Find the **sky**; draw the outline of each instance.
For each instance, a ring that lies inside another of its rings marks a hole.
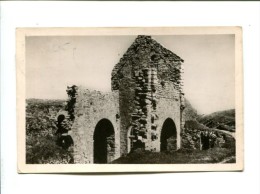
[[[26,37],[26,98],[53,99],[67,99],[66,90],[67,86],[76,85],[82,85],[92,89],[103,91],[111,91],[111,72],[114,66],[120,59],[137,36],[34,36]],[[235,108],[235,43],[234,35],[164,35],[160,36],[156,35],[151,37],[165,47],[184,59],[184,92],[186,97],[199,114],[207,114],[221,110]]]

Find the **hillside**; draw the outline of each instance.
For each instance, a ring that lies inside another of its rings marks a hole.
[[[191,104],[188,100],[188,99],[185,98],[185,103],[184,116],[183,114],[184,118],[185,121],[194,120],[198,117],[197,110],[194,108],[193,108]]]
[[[198,122],[199,122],[210,128],[214,128],[222,130],[230,131],[231,132],[235,132],[235,109],[229,109],[231,110],[220,111],[212,113],[213,114],[205,115],[201,116],[197,118]]]

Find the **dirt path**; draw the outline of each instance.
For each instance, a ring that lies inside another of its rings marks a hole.
[[[218,129],[214,128],[210,128],[203,124],[202,125],[211,130],[224,133],[231,136],[235,139],[236,139],[236,137],[235,132],[232,132]]]
[[[231,132],[217,129],[211,129],[213,130],[227,134],[233,137],[234,138],[236,138],[235,133],[236,132]]]

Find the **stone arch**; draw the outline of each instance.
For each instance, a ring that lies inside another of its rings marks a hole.
[[[160,151],[165,151],[176,150],[177,148],[177,130],[176,126],[174,122],[171,118],[167,118],[164,122],[161,130],[160,143]]]
[[[115,133],[114,128],[110,120],[106,119],[101,119],[97,124],[94,131],[93,141],[93,148],[94,148],[93,152],[94,158],[93,156],[94,162],[95,163],[106,163],[110,162],[114,159],[115,155]]]

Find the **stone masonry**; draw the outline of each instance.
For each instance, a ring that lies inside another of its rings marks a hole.
[[[70,112],[72,120],[72,126],[71,135],[74,141],[74,159],[75,163],[108,163],[119,157],[137,149],[143,149],[158,152],[168,148],[167,142],[175,142],[174,149],[180,148],[181,144],[181,132],[184,126],[183,112],[184,106],[184,95],[182,91],[182,75],[183,71],[182,67],[183,59],[161,45],[149,36],[138,36],[120,60],[112,70],[111,85],[112,92],[104,93],[97,91],[91,91],[81,86],[74,87],[74,94],[68,93],[70,98]]]

